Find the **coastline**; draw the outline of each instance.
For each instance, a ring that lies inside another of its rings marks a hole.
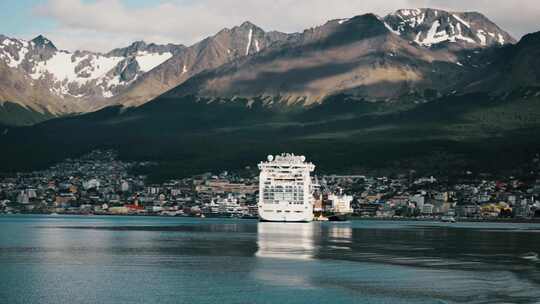
[[[0,213],[0,217],[4,216],[23,215],[33,215],[56,216],[96,216],[127,217],[131,216],[136,217],[152,217],[175,218],[173,217],[187,218],[216,219],[214,218],[226,219],[249,220],[253,220],[254,217],[209,216],[193,215],[175,215],[149,214],[136,214],[138,213],[128,214],[102,213],[60,213],[56,214],[46,213]],[[457,223],[499,223],[504,224],[521,223],[540,224],[540,218],[521,219],[509,218],[488,218],[484,219],[480,218],[455,218]],[[348,216],[346,221],[356,221],[354,222],[362,221],[395,222],[427,222],[442,221],[438,218],[400,218],[396,217],[392,218],[367,217],[353,216]]]
[[[488,218],[484,219],[478,218],[455,218],[456,222],[479,223],[533,223],[540,224],[540,218],[536,219],[518,219],[512,218],[508,219],[500,218]],[[368,217],[364,217],[350,216],[347,220],[356,221],[411,221],[426,222],[441,221],[437,218],[386,218]]]

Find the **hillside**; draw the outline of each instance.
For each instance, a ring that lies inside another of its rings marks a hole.
[[[318,165],[321,172],[361,172],[375,170],[393,172],[411,169],[428,172],[436,171],[442,174],[458,174],[463,171],[512,172],[530,161],[540,149],[540,141],[536,135],[540,128],[540,99],[534,96],[524,97],[494,98],[486,94],[470,94],[461,96],[449,95],[429,103],[396,105],[355,100],[343,95],[335,96],[326,103],[309,107],[289,107],[285,113],[281,107],[268,108],[260,100],[246,107],[247,100],[206,103],[188,96],[178,99],[160,99],[138,108],[123,110],[119,107],[111,107],[92,114],[49,121],[32,127],[5,129],[0,137],[2,171],[38,168],[67,157],[78,155],[97,148],[111,148],[119,151],[122,159],[156,160],[161,166],[152,171],[152,177],[157,179],[181,176],[219,169],[235,169],[254,165],[267,154],[285,151],[308,154]]]

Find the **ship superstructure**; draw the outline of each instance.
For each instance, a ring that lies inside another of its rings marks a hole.
[[[311,175],[315,168],[314,164],[306,162],[306,157],[292,154],[282,154],[275,156],[269,155],[266,162],[261,162],[258,166],[260,170],[259,185],[259,200],[258,205],[259,217],[261,221],[284,222],[308,222],[313,220],[313,191]]]

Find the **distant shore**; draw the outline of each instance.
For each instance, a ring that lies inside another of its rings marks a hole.
[[[41,215],[64,216],[116,216],[157,217],[171,218],[171,217],[194,218],[210,218],[233,219],[243,220],[248,219],[252,220],[257,218],[255,217],[244,217],[212,216],[188,215],[178,215],[174,216],[170,215],[152,214],[124,214],[102,213],[57,213],[59,214],[51,213],[0,213],[0,216],[5,215]],[[456,222],[483,223],[535,223],[540,224],[540,218],[523,219],[507,218],[490,218],[486,219],[476,218],[461,218],[455,217]],[[438,218],[402,218],[398,217],[388,218],[372,217],[348,216],[346,220],[353,221],[389,221],[398,222],[402,221],[433,222],[442,221]]]
[[[484,223],[536,223],[540,224],[540,218],[534,219],[533,218],[529,219],[502,218],[488,218],[484,219],[478,218],[455,218],[456,222],[461,222]],[[437,218],[385,218],[369,217],[365,217],[351,216],[348,220],[357,221],[408,221],[429,222],[438,221],[442,221]]]

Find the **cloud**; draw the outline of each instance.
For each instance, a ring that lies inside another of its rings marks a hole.
[[[268,30],[277,30],[287,32],[293,32],[321,24],[331,19],[348,17],[369,12],[384,15],[399,8],[418,7],[435,7],[456,10],[476,10],[482,12],[516,36],[535,30],[536,22],[540,16],[540,8],[537,4],[537,0],[485,0],[469,1],[459,0],[450,2],[441,0],[391,0],[387,1],[375,0],[264,0],[183,0],[155,1],[154,5],[148,4],[143,7],[130,6],[121,0],[97,0],[92,2],[80,0],[50,0],[35,9],[35,13],[40,16],[53,19],[58,26],[53,30],[46,33],[60,47],[70,49],[86,49],[104,51],[123,46],[135,40],[142,40],[160,43],[182,43],[188,45],[217,32],[224,27],[231,27],[248,20]]]

